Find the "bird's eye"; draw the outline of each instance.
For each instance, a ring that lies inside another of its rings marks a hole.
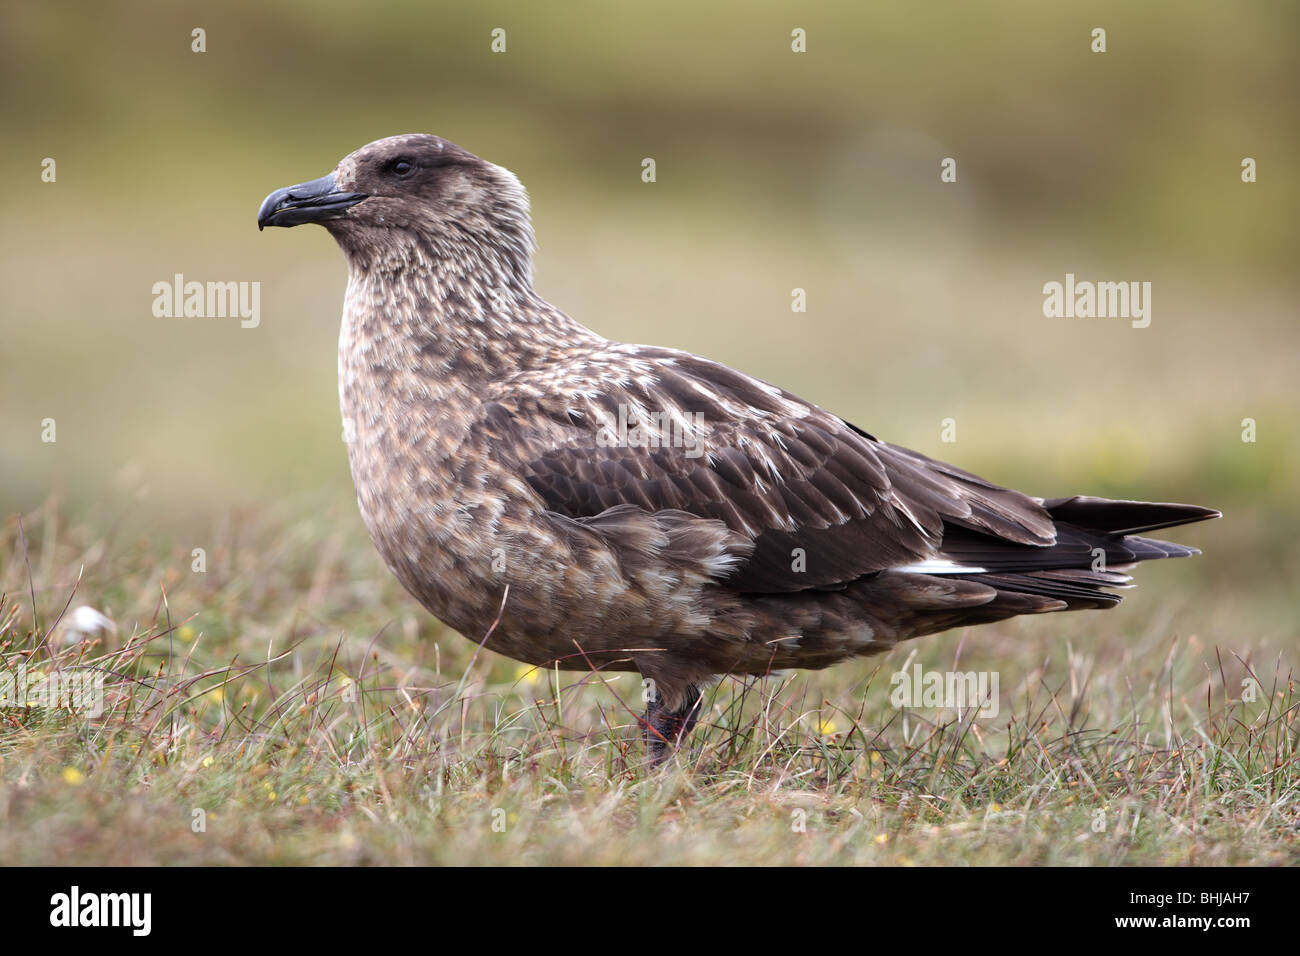
[[[399,176],[404,176],[408,175],[413,171],[414,167],[413,163],[404,159],[400,159],[395,162],[392,167],[392,171]]]

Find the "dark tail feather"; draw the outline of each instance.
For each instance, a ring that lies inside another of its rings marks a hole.
[[[1107,499],[1087,496],[1070,497],[1045,500],[1043,505],[1055,521],[1067,523],[1085,529],[1117,535],[1131,535],[1195,522],[1221,516],[1217,510],[1198,506],[1175,503],[1158,503]]]
[[[1115,606],[1121,601],[1121,597],[1103,589],[1109,587],[1128,587],[1129,576],[1108,572],[1094,572],[1078,569],[1067,570],[1030,572],[1021,574],[986,574],[978,576],[978,580],[999,589],[999,593],[1030,594],[1063,602],[1059,610],[1103,609]]]
[[[943,541],[943,554],[961,563],[987,568],[987,573],[971,574],[967,579],[995,587],[1001,595],[1028,595],[1062,602],[1063,606],[1054,609],[1102,609],[1119,603],[1120,597],[1104,589],[1129,586],[1130,578],[1121,572],[1141,561],[1200,554],[1196,548],[1137,535],[1141,532],[1170,527],[1221,516],[1216,510],[1192,505],[1111,500],[1080,496],[1044,501],[1044,506],[1057,525],[1057,543],[1047,547],[1024,546],[960,528],[950,528]],[[1094,568],[1098,550],[1105,554],[1104,570]]]

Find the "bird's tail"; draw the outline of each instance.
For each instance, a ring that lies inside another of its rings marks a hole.
[[[1199,506],[1176,503],[1161,503],[1115,500],[1086,496],[1044,500],[1044,507],[1055,521],[1116,535],[1135,535],[1151,531],[1188,524],[1222,516],[1217,510]],[[1186,549],[1188,555],[1198,553],[1195,549]]]
[[[1177,526],[1220,516],[1219,511],[1194,505],[1127,501],[1078,496],[1045,500],[1044,506],[1056,525],[1056,543],[1047,547],[1025,546],[964,529],[952,529],[943,540],[943,555],[965,566],[983,568],[982,572],[962,576],[997,589],[1000,597],[979,609],[995,620],[1001,606],[1009,613],[1022,613],[1026,598],[1036,611],[1108,608],[1122,600],[1108,589],[1129,586],[1131,579],[1125,572],[1140,561],[1200,554],[1196,548],[1142,536],[1144,532]]]

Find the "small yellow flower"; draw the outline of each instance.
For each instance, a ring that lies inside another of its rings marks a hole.
[[[889,835],[886,833],[879,833],[874,838],[874,842],[881,845],[887,843],[889,839]]]
[[[215,762],[213,756],[206,756],[202,762],[202,766],[205,768],[211,767]]]
[[[515,678],[517,682],[521,682],[528,686],[533,686],[537,684],[541,678],[541,672],[540,668],[526,664],[521,664],[516,668]]]
[[[991,803],[990,810],[995,813],[1003,811],[999,804],[996,801]]]
[[[195,630],[190,626],[186,625],[179,628],[178,635],[183,641],[190,642],[195,638]]]
[[[71,767],[65,767],[62,772],[62,777],[65,783],[74,786],[79,786],[85,779],[84,774],[78,769]]]
[[[209,691],[207,696],[215,703],[219,704],[224,701],[224,689],[221,687],[217,687]]]
[[[823,719],[819,718],[817,728],[817,733],[822,736],[827,736],[832,735],[837,732],[837,726],[832,719]]]

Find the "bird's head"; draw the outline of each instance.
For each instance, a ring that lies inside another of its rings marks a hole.
[[[258,211],[258,226],[292,226],[312,222],[321,223],[335,238],[351,262],[364,268],[399,268],[415,263],[470,255],[491,260],[528,276],[534,244],[526,192],[512,172],[483,160],[449,141],[425,133],[392,136],[371,143],[346,156],[333,172],[321,178],[271,192]]]

